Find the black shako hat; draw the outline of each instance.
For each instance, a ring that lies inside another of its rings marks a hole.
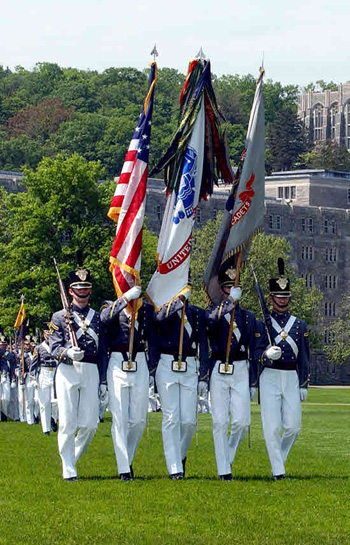
[[[76,251],[76,257],[78,265],[78,269],[69,273],[68,278],[68,283],[70,288],[80,289],[91,288],[92,286],[92,281],[91,276],[89,270],[83,267],[83,255],[81,250]]]
[[[219,270],[218,276],[218,280],[220,287],[229,286],[234,286],[236,275],[235,258],[233,257],[223,263]]]
[[[278,258],[278,278],[271,278],[269,281],[269,286],[270,294],[276,297],[291,297],[290,286],[290,280],[285,275],[285,266],[283,258]]]

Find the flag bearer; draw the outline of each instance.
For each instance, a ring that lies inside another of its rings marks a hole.
[[[157,336],[159,359],[156,374],[156,383],[160,397],[163,415],[162,427],[163,443],[166,464],[170,479],[179,480],[184,478],[187,452],[196,429],[196,414],[198,379],[198,366],[199,368],[199,384],[207,390],[208,370],[208,346],[205,323],[205,310],[189,304],[187,300],[190,290],[184,295],[180,295],[161,308],[155,315],[157,326]],[[179,362],[179,347],[181,316],[184,306],[185,309],[181,366]]]
[[[130,355],[131,315],[127,307],[128,302],[138,300],[142,289],[138,286],[134,286],[121,297],[115,301],[106,301],[100,310],[101,321],[105,328],[103,335],[103,362],[104,374],[107,369],[107,376],[109,407],[112,413],[112,435],[119,476],[122,481],[132,481],[134,477],[132,465],[133,459],[145,427],[148,409],[149,379],[149,370],[156,366],[153,358],[155,339],[153,320],[153,307],[144,302],[138,311],[135,322],[133,347]]]
[[[59,418],[58,445],[63,467],[63,478],[68,481],[77,481],[77,474],[76,463],[87,449],[97,430],[99,410],[99,341],[100,323],[99,314],[88,305],[92,287],[90,272],[82,267],[69,273],[69,294],[72,298],[72,303],[69,314],[65,309],[54,313],[49,328],[49,345],[52,357],[57,358],[56,388]],[[74,329],[78,342],[78,347],[73,347],[69,333],[69,325]],[[106,386],[101,385],[100,390],[105,390]]]
[[[269,346],[266,333],[263,328],[262,345],[265,349],[261,356],[260,394],[262,425],[268,453],[272,469],[273,480],[279,480],[285,478],[285,463],[289,452],[297,438],[301,428],[301,401],[306,401],[309,370],[309,348],[307,327],[305,322],[288,312],[288,308],[291,296],[290,281],[285,275],[283,258],[278,258],[279,274],[277,278],[271,278],[269,284],[272,309],[271,317],[275,346]]]
[[[211,374],[210,383],[211,411],[213,423],[213,435],[218,475],[221,480],[228,481],[233,480],[231,468],[237,448],[247,432],[250,424],[250,401],[255,399],[257,383],[257,367],[254,356],[256,321],[254,315],[239,306],[238,301],[241,296],[241,287],[234,287],[236,270],[229,261],[220,269],[218,279],[223,298],[222,302],[217,306],[213,304],[207,309],[206,316],[208,328],[208,334],[211,347]],[[225,367],[230,318],[234,308],[234,326],[229,356],[229,365]],[[229,438],[227,432],[231,415],[231,428]]]

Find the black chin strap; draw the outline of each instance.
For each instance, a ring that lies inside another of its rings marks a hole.
[[[75,296],[79,299],[83,299],[87,297],[87,295],[85,295],[83,296],[78,293],[77,292],[73,287],[69,288],[71,289]]]
[[[289,298],[287,304],[283,305],[283,306],[278,303],[278,298],[272,295],[273,296],[271,296],[275,304],[281,311],[285,311],[288,307],[289,303]]]

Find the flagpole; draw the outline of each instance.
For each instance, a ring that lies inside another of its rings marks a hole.
[[[235,309],[236,302],[234,302],[234,307],[232,311],[231,310],[231,315],[229,331],[227,342],[226,350],[225,369],[226,373],[228,371],[229,361],[230,352],[233,332],[234,327]],[[242,258],[242,249],[238,254],[237,258],[236,273],[234,285],[234,287],[238,287],[240,269]]]
[[[134,337],[135,325],[136,313],[136,309],[135,300],[132,301],[131,323],[130,327],[129,346],[128,369],[132,369],[133,355]]]
[[[178,369],[181,370],[182,363],[183,341],[184,331],[185,311],[185,302],[187,301],[184,301],[182,310],[180,326],[179,348],[178,353]]]

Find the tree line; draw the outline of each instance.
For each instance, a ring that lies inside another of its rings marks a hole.
[[[119,174],[127,147],[146,93],[149,68],[142,71],[132,68],[109,68],[100,73],[96,71],[61,67],[54,63],[36,63],[32,71],[19,66],[12,71],[0,65],[0,170],[18,170],[24,165],[35,168],[44,156],[54,158],[58,154],[68,158],[74,151],[89,161],[100,161],[103,168],[102,175],[110,178]],[[349,155],[334,156],[311,148],[307,133],[297,117],[298,85],[286,85],[267,79],[264,84],[266,128],[266,171],[287,170],[301,166],[331,168],[341,159],[343,169],[350,169]],[[230,75],[213,76],[213,83],[219,105],[226,119],[225,125],[230,157],[233,164],[237,165],[244,146],[248,122],[256,84],[254,75]],[[169,143],[177,125],[179,109],[179,97],[186,76],[173,68],[161,68],[158,72],[153,119],[150,167],[156,164]]]

